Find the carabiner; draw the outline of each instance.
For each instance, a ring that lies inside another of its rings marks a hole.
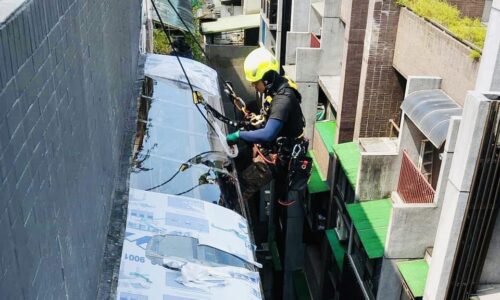
[[[301,151],[301,146],[299,144],[295,144],[293,148],[291,156],[294,158],[296,158],[300,155]]]
[[[246,104],[241,97],[233,97],[233,103],[237,109],[244,113],[245,115],[248,114],[246,107]]]

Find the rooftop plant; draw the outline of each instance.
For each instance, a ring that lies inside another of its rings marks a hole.
[[[154,29],[153,36],[154,49],[154,53],[166,55],[168,55],[172,50],[167,38],[164,33],[161,29]]]
[[[458,8],[442,0],[396,0],[397,3],[410,9],[418,15],[441,25],[448,29],[454,36],[461,40],[469,42],[481,49],[483,48],[486,35],[486,28],[478,18],[472,19],[471,18],[462,16]]]

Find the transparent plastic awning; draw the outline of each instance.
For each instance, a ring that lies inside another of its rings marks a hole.
[[[446,139],[450,119],[454,116],[462,116],[462,108],[444,92],[438,89],[434,89],[432,90],[424,90],[411,93],[405,98],[401,106],[401,108],[407,116],[432,143],[436,148],[440,148]]]
[[[222,167],[228,158],[222,150],[220,137],[215,135],[194,105],[191,92],[176,57],[147,54],[145,68],[146,82],[140,108],[135,148],[138,152],[134,160],[134,166],[131,175],[126,227],[121,259],[116,300],[188,299],[219,300],[244,299],[255,300],[263,299],[258,267],[262,267],[255,260],[255,246],[246,219],[234,211],[241,211],[241,201],[236,174]],[[206,100],[214,107],[220,109],[221,103],[217,74],[212,68],[192,60],[181,59],[194,89],[201,92]],[[189,168],[179,171],[182,164],[202,153],[209,162],[205,164],[193,162]],[[200,184],[201,177],[211,171],[216,178],[208,183]],[[207,267],[217,278],[202,276]]]
[[[191,0],[154,0],[157,7],[163,22],[167,25],[178,29],[184,31],[191,30],[189,31],[194,31],[192,5]],[[155,12],[153,12],[153,17],[154,21],[159,22],[159,19]],[[183,23],[182,20],[187,25],[187,29]],[[179,16],[177,15],[176,11],[178,12]]]

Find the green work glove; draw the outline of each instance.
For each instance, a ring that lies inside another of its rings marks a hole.
[[[227,143],[230,145],[232,145],[236,144],[240,136],[240,132],[238,129],[238,131],[231,133],[226,136]]]

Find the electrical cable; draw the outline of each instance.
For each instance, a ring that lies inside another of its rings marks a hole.
[[[198,184],[189,189],[183,192],[176,194],[175,194],[176,196],[180,196],[185,194],[189,192],[202,185],[203,184]]]
[[[219,153],[219,151],[215,151],[211,150],[209,151],[205,151],[198,154],[185,161],[185,162],[181,164],[179,168],[170,178],[159,184],[153,187],[146,189],[146,191],[150,191],[165,185],[172,181],[179,173],[185,170],[190,167],[192,161],[201,156],[206,154],[213,153]]]
[[[172,0],[167,0],[173,11],[175,12],[176,16],[180,19],[186,30],[189,34],[204,56],[206,60],[208,65],[211,66],[213,65],[204,49],[205,48],[201,45],[196,37],[190,29],[176,8],[171,1]],[[233,89],[227,82],[223,76],[218,72],[217,71],[217,75],[221,80],[226,88],[230,91],[234,90]],[[236,98],[240,98],[234,94],[229,95],[233,98],[233,104],[241,111],[246,115],[247,113],[245,105],[242,110],[238,105],[237,107],[235,100],[239,100]],[[161,23],[161,17],[160,19],[159,17],[160,21]],[[154,7],[154,2],[153,5]],[[162,25],[163,27],[163,22]]]
[[[150,191],[163,186],[171,181],[181,172],[182,166],[182,164],[177,171],[168,179],[160,184],[150,188],[146,189],[146,191]]]
[[[166,27],[164,23],[156,6],[155,0],[151,0],[151,2],[160,22],[162,29],[166,36],[170,45],[174,45],[173,44],[170,34],[167,32]],[[177,52],[178,51],[174,51],[175,55],[184,75],[186,78],[188,84],[191,91],[191,95],[194,100],[195,94],[195,92],[192,84],[189,78],[180,58]],[[213,125],[203,113],[199,107],[198,104],[194,103],[198,111],[205,120],[210,127],[215,131],[215,129]],[[179,16],[177,11],[172,4],[170,0],[168,0],[168,1],[178,16]],[[186,26],[184,21],[180,18],[184,25]],[[189,30],[187,27],[185,28]]]

